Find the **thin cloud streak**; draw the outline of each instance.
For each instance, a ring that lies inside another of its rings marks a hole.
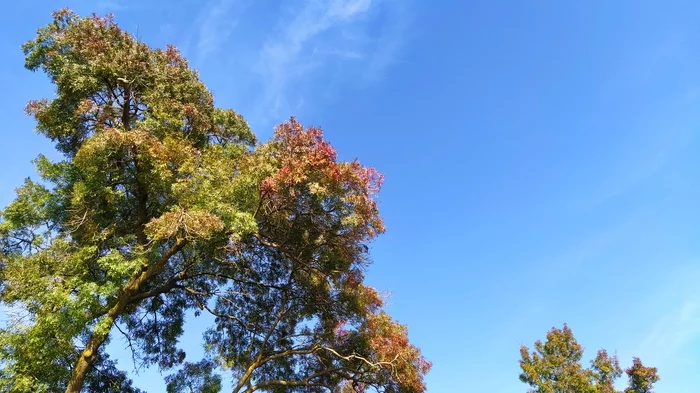
[[[233,10],[235,4],[235,0],[218,0],[207,7],[200,18],[198,23],[199,29],[197,33],[196,52],[196,62],[200,63],[209,55],[220,50],[227,41],[232,31],[234,30],[238,23]],[[241,2],[237,2],[240,7],[245,5]]]
[[[100,12],[118,11],[125,10],[128,8],[126,5],[119,1],[111,0],[101,0],[95,3],[96,9]]]
[[[390,0],[383,2],[392,9],[391,20],[383,26],[382,32],[376,41],[376,45],[368,67],[364,74],[365,78],[370,81],[374,81],[382,75],[385,69],[389,67],[398,61],[399,55],[406,39],[406,35],[412,19],[407,7],[407,3],[400,0]]]
[[[644,362],[655,366],[660,370],[662,377],[661,385],[672,392],[673,376],[686,375],[697,363],[696,351],[697,345],[700,340],[700,293],[697,289],[697,282],[700,277],[700,271],[697,267],[697,261],[693,261],[684,267],[675,270],[664,278],[659,279],[661,284],[658,289],[649,294],[649,299],[639,299],[646,304],[649,309],[649,327],[632,355],[640,357]],[[669,375],[668,379],[663,377]]]
[[[328,77],[332,66],[341,67],[341,71],[333,74],[336,80],[371,76],[375,80],[394,59],[401,46],[403,28],[407,23],[406,14],[396,2],[388,0],[335,0],[328,2],[313,0],[303,0],[296,9],[280,19],[279,28],[263,45],[260,51],[256,70],[260,75],[264,84],[263,98],[258,112],[270,113],[278,119],[292,108],[291,102],[304,101],[304,92],[318,80]],[[380,12],[386,14],[384,19],[391,24],[380,26],[378,35],[372,36],[369,31]],[[343,63],[349,63],[352,67],[343,68]]]
[[[657,362],[665,362],[679,357],[680,353],[688,344],[696,339],[700,336],[700,299],[688,299],[681,306],[676,308],[659,319],[654,326],[649,334],[645,337],[640,346],[640,353],[644,353],[654,357]]]
[[[299,115],[319,109],[324,101],[331,100],[343,90],[377,85],[388,68],[397,61],[405,41],[405,34],[410,23],[409,0],[290,0],[277,9],[248,0],[209,0],[196,17],[197,26],[179,36],[179,47],[190,57],[195,67],[206,74],[213,70],[230,72],[220,84],[229,86],[228,93],[216,93],[241,95],[228,98],[243,112],[254,127],[265,129],[283,120],[292,114]],[[161,27],[161,34],[165,36],[178,35],[173,24]],[[273,15],[262,19],[255,14],[261,10],[274,11]],[[232,34],[237,28],[241,34]]]

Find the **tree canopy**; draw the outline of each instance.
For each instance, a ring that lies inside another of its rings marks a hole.
[[[383,176],[356,161],[341,162],[319,128],[305,127],[293,117],[277,127],[272,141],[259,142],[240,113],[216,107],[212,95],[176,48],[153,49],[120,28],[111,17],[80,17],[68,10],[61,10],[23,46],[28,70],[44,72],[56,87],[56,97],[29,102],[25,110],[36,119],[38,132],[51,139],[64,158],[54,163],[42,155],[35,161],[41,180],[27,180],[17,191],[17,198],[2,211],[0,225],[0,302],[11,316],[0,332],[0,392],[138,392],[125,372],[117,368],[105,345],[119,335],[125,338],[139,363],[166,371],[168,392],[219,392],[223,374],[234,378],[233,392],[423,392],[430,364],[408,340],[407,329],[384,312],[378,291],[363,283],[363,272],[369,262],[368,244],[385,229],[375,201]],[[179,345],[187,311],[212,313],[215,321],[204,336],[206,357],[189,363]]]
[[[562,329],[552,328],[547,334],[545,342],[537,341],[532,352],[524,345],[520,350],[521,357],[520,364],[521,369],[520,380],[530,386],[529,393],[622,393],[615,389],[615,382],[623,374],[616,355],[610,356],[605,349],[599,350],[594,358],[590,362],[590,367],[585,369],[581,362],[583,355],[583,347],[578,343],[569,327],[565,324]],[[623,393],[653,393],[653,384],[659,381],[656,368],[645,367],[638,358],[634,358],[632,367],[625,371],[629,379],[628,386]]]

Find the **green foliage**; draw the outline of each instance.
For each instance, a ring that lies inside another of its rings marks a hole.
[[[520,363],[521,369],[520,380],[530,386],[529,393],[619,393],[614,386],[615,382],[622,374],[617,357],[608,355],[607,351],[601,349],[590,363],[590,368],[584,368],[581,363],[583,348],[576,340],[570,328],[564,324],[563,329],[553,328],[547,333],[546,342],[536,341],[533,353],[523,345],[520,350],[521,358]],[[659,380],[655,368],[644,368],[639,360],[635,357],[633,366],[625,371],[630,378],[630,385],[623,393],[652,393],[652,385]]]
[[[531,353],[525,346],[521,347],[521,367],[523,372],[520,376],[521,381],[530,384],[533,388],[530,392],[547,393],[557,393],[570,392],[591,393],[595,392],[590,380],[590,373],[582,367],[580,362],[583,354],[583,349],[576,341],[571,330],[565,325],[561,330],[554,328],[547,334],[547,339],[544,343],[540,341],[535,342],[535,351]]]
[[[221,376],[214,372],[216,366],[212,361],[204,360],[199,363],[185,363],[180,371],[176,374],[166,378],[167,384],[167,393],[188,393],[192,392],[205,393],[217,393],[221,390],[222,380]]]
[[[609,356],[606,350],[602,349],[598,351],[596,357],[591,362],[591,372],[593,377],[593,381],[598,393],[616,393],[614,386],[615,381],[622,375],[622,369],[620,368],[618,360],[616,356]]]
[[[153,49],[121,30],[110,17],[81,18],[66,9],[54,13],[54,20],[23,46],[27,69],[44,71],[56,88],[56,98],[30,102],[25,110],[37,120],[37,131],[54,141],[65,160],[55,163],[40,155],[35,162],[42,181],[27,180],[17,191],[17,198],[0,213],[0,304],[11,312],[8,324],[0,330],[0,392],[137,392],[124,372],[117,369],[104,347],[115,335],[127,340],[136,363],[175,373],[167,378],[169,392],[218,392],[225,372],[237,381],[234,392],[309,392],[380,389],[387,392],[422,392],[430,365],[407,339],[407,330],[382,311],[382,302],[374,289],[363,284],[363,269],[368,265],[368,244],[384,230],[375,199],[383,178],[374,170],[353,162],[340,162],[318,128],[306,128],[293,118],[277,127],[273,140],[259,144],[243,117],[232,110],[214,107],[213,96],[175,48]],[[213,313],[216,322],[205,335],[206,360],[188,364],[179,343],[187,310]]]
[[[629,387],[625,389],[624,393],[653,393],[653,384],[661,380],[657,374],[657,369],[652,367],[644,367],[640,359],[634,358],[632,367],[626,370],[626,373],[629,378]]]

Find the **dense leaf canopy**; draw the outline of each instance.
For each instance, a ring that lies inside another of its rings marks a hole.
[[[106,342],[123,335],[140,364],[167,370],[168,392],[219,392],[223,375],[235,378],[233,392],[365,392],[422,392],[429,364],[408,340],[406,327],[395,322],[382,309],[382,300],[374,289],[362,283],[370,241],[385,230],[375,202],[383,177],[357,162],[340,162],[318,128],[305,128],[294,117],[277,127],[273,140],[259,144],[241,114],[214,106],[213,96],[175,48],[153,49],[119,28],[111,17],[82,18],[64,9],[24,47],[27,69],[44,71],[56,88],[56,98],[30,102],[25,111],[36,118],[38,131],[53,141],[65,159],[55,163],[42,156],[35,161],[42,180],[27,180],[17,191],[17,198],[0,213],[0,298],[11,319],[0,331],[0,392],[137,392],[125,372],[118,370],[106,350]],[[214,314],[214,323],[204,336],[206,357],[199,362],[187,363],[179,343],[187,310]]]

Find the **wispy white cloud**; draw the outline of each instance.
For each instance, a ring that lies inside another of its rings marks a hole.
[[[620,195],[626,192],[656,173],[664,164],[668,156],[668,150],[661,148],[645,160],[639,162],[636,168],[632,168],[625,176],[617,180],[613,186],[603,195],[599,198],[595,200],[594,204],[600,203]]]
[[[95,8],[98,12],[106,12],[119,11],[127,9],[127,6],[122,2],[115,0],[99,0],[94,4]]]
[[[700,299],[689,299],[682,304],[665,315],[661,319],[657,321],[651,331],[642,342],[640,352],[652,354],[657,361],[665,361],[671,358],[677,358],[680,351],[689,343],[696,339],[700,336]]]
[[[198,20],[198,29],[195,47],[196,53],[196,62],[201,62],[210,54],[219,50],[223,46],[238,23],[236,15],[233,11],[235,6],[240,9],[245,7],[245,1],[225,0],[216,0],[207,5]]]
[[[662,370],[671,370],[678,367],[692,359],[697,359],[695,353],[689,353],[688,349],[700,340],[700,291],[696,290],[697,282],[700,277],[700,270],[694,267],[687,267],[669,274],[666,279],[661,279],[661,288],[654,293],[649,305],[650,317],[654,319],[636,351],[641,358]],[[665,310],[654,315],[654,310]]]
[[[392,12],[387,15],[388,21],[383,25],[372,54],[370,63],[364,75],[368,80],[372,81],[381,76],[384,70],[398,61],[399,55],[403,46],[409,26],[412,21],[412,17],[406,5],[402,0],[397,0],[385,3],[390,5]]]
[[[646,146],[639,147],[639,152],[634,155],[634,162],[624,175],[613,179],[612,184],[603,194],[593,200],[591,204],[598,204],[626,193],[633,189],[640,184],[662,171],[668,160],[674,156],[677,152],[684,149],[692,142],[694,130],[689,128],[680,128],[676,129],[667,129],[658,133],[660,136],[648,142]]]
[[[592,264],[596,263],[615,245],[621,242],[638,223],[634,218],[625,218],[597,231],[582,235],[568,246],[553,254],[543,256],[541,261],[533,265],[530,271],[537,275],[537,280],[544,282],[567,280],[571,277],[576,277],[583,271],[591,268]]]
[[[617,64],[611,66],[596,88],[597,99],[602,108],[613,108],[620,111],[630,110],[627,97],[643,95],[654,98],[637,100],[631,109],[635,115],[628,118],[625,125],[636,128],[634,135],[618,148],[615,159],[617,164],[610,168],[606,174],[601,174],[600,179],[608,179],[608,184],[602,187],[591,200],[591,204],[598,204],[631,192],[634,188],[664,171],[666,165],[673,159],[677,152],[689,145],[697,132],[697,128],[694,122],[688,122],[683,115],[688,110],[695,107],[698,94],[697,87],[691,83],[680,89],[670,89],[665,86],[669,67],[675,68],[675,64],[688,55],[686,50],[688,33],[672,28],[640,47],[624,48]],[[606,119],[602,112],[591,114]]]
[[[328,10],[328,15],[332,17],[338,17],[344,19],[351,18],[358,14],[368,11],[372,4],[372,0],[332,0]]]
[[[304,0],[294,3],[280,19],[277,29],[264,43],[260,51],[256,69],[264,82],[264,96],[260,103],[260,111],[268,113],[275,117],[286,116],[292,107],[292,102],[303,101],[304,92],[317,82],[323,82],[323,89],[329,89],[332,84],[353,78],[357,80],[368,77],[376,78],[395,58],[401,46],[403,29],[407,23],[406,15],[400,2],[392,0]]]
[[[318,43],[314,41],[325,32],[338,28],[349,28],[352,23],[356,23],[360,16],[368,11],[372,0],[344,1],[336,1],[325,3],[311,0],[302,3],[301,8],[288,17],[284,18],[279,32],[265,43],[260,53],[259,71],[262,75],[266,88],[266,96],[264,101],[274,103],[273,110],[278,111],[283,102],[290,98],[285,97],[287,85],[319,65],[323,60],[318,50],[313,50]],[[303,54],[308,47],[312,47],[311,53]],[[283,23],[289,17],[289,23]]]
[[[325,53],[329,56],[334,56],[343,59],[354,60],[361,59],[366,57],[366,55],[359,51],[355,50],[340,50],[334,49],[336,50],[330,50]]]
[[[312,111],[319,107],[321,101],[330,100],[345,89],[374,85],[379,81],[387,68],[397,60],[401,51],[410,19],[409,4],[412,0],[291,0],[283,2],[278,8],[248,0],[210,0],[202,6],[198,15],[194,15],[196,27],[181,32],[177,23],[169,22],[161,27],[160,35],[175,42],[205,78],[216,78],[217,99],[241,110],[256,129],[265,129],[293,114],[302,115],[301,110]],[[176,14],[181,20],[189,15]]]

